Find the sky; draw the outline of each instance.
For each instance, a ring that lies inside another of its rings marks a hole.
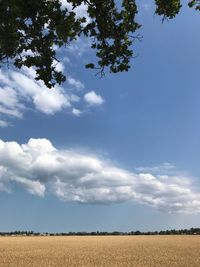
[[[175,20],[162,23],[161,18],[154,15],[153,1],[140,1],[137,19],[143,27],[138,31],[143,37],[141,42],[136,42],[133,47],[135,55],[131,62],[131,68],[128,73],[114,74],[107,72],[104,78],[97,77],[94,71],[85,69],[84,65],[94,59],[94,52],[89,49],[89,40],[80,39],[62,51],[57,50],[60,62],[56,67],[67,75],[67,82],[50,90],[45,87],[43,83],[34,81],[34,70],[25,68],[21,70],[4,67],[0,69],[0,231],[26,230],[55,232],[82,231],[129,231],[140,230],[144,231],[165,229],[199,227],[200,217],[200,169],[199,165],[200,151],[200,118],[200,97],[199,84],[200,56],[199,13],[184,7]],[[82,5],[76,14],[83,14],[86,8]]]

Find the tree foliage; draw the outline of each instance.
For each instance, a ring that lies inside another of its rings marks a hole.
[[[85,68],[98,69],[102,75],[107,66],[112,73],[127,71],[130,67],[130,59],[134,56],[131,47],[134,41],[140,37],[136,33],[140,26],[136,19],[137,11],[136,0],[123,0],[119,1],[111,0],[67,0],[72,5],[72,9],[63,8],[59,0],[0,0],[0,65],[11,62],[18,68],[24,66],[36,68],[36,80],[43,80],[46,86],[50,88],[57,83],[59,84],[65,81],[65,77],[62,72],[58,71],[53,63],[56,59],[56,47],[67,46],[81,36],[87,37],[91,39],[91,48],[95,49],[97,58],[97,66],[93,63],[87,64]],[[167,18],[172,19],[178,14],[181,7],[181,0],[155,0],[156,8],[155,13],[163,17],[163,20]],[[88,17],[91,19],[86,23],[86,17],[76,17],[75,8],[83,4],[86,6]],[[200,0],[193,0],[188,3],[189,7],[193,7],[197,10],[200,10]]]

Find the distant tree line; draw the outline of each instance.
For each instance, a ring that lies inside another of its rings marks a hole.
[[[132,235],[136,236],[143,235],[200,235],[200,228],[191,228],[189,229],[185,229],[177,230],[173,229],[169,230],[153,231],[147,231],[145,232],[137,230],[138,231],[122,232],[117,231],[109,232],[103,232],[99,231],[89,232],[68,232],[54,233],[46,232],[40,233],[42,232],[26,231],[18,231],[4,232],[0,232],[0,236],[111,236],[116,235],[114,236],[125,235]]]

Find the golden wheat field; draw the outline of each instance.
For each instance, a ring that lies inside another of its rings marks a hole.
[[[124,266],[141,267],[145,266],[182,267],[200,267],[200,237],[196,236],[129,236],[83,237],[0,237],[0,267],[38,267],[42,266],[49,267],[54,266],[59,267],[70,266],[68,267],[91,266]]]

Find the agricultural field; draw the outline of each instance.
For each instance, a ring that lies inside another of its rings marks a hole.
[[[75,236],[71,237],[67,237],[0,237],[0,267],[53,267],[51,266],[60,267],[99,266],[122,266],[143,267],[147,266],[180,267],[200,267],[200,236],[103,236],[98,236],[81,237]]]

